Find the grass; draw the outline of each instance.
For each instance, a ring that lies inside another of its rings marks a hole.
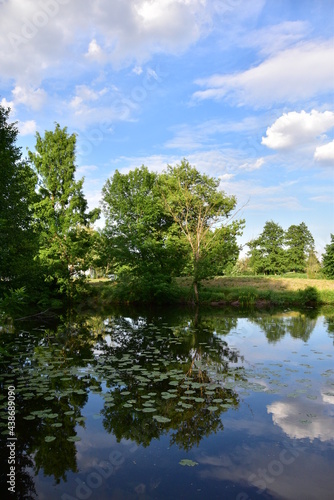
[[[220,277],[202,281],[200,289],[200,303],[218,305],[230,304],[243,307],[255,305],[261,307],[268,305],[287,306],[313,306],[323,304],[334,305],[334,280],[309,279],[302,277],[289,278],[276,276],[263,277]],[[106,278],[90,280],[91,294],[91,304],[107,305],[113,302],[117,302],[115,295],[115,283]],[[192,279],[189,277],[175,279],[179,290],[176,301],[181,303],[193,301]]]
[[[334,280],[325,280],[301,278],[290,278],[275,276],[263,277],[219,277],[208,280],[203,280],[200,292],[200,301],[206,303],[224,301],[230,303],[239,301],[240,305],[252,305],[259,301],[267,301],[276,305],[298,304],[302,305],[314,303],[325,304],[334,304]],[[191,294],[191,278],[178,278],[178,285],[184,290],[185,294]]]

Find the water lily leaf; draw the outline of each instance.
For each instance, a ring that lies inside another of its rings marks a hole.
[[[152,412],[155,412],[156,410],[156,408],[148,407],[146,407],[141,410],[146,413]]]
[[[182,466],[191,466],[189,467],[197,466],[198,464],[198,463],[189,459],[183,459],[178,463]]]
[[[22,417],[26,420],[34,420],[35,419],[35,415],[29,415],[25,417]]]
[[[82,439],[78,436],[71,436],[67,438],[68,441],[73,442],[79,441]]]
[[[168,418],[163,416],[158,415],[154,415],[153,418],[154,419],[158,422],[161,423],[167,423],[171,421],[172,420]]]
[[[55,440],[57,438],[54,436],[46,436],[45,438],[45,442],[51,442]]]

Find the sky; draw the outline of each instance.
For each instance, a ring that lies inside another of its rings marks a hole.
[[[93,0],[0,0],[0,103],[11,108],[11,120],[17,121],[19,132],[18,143],[25,157],[27,148],[34,150],[36,130],[43,136],[45,130],[53,130],[56,122],[77,135],[77,177],[85,177],[84,190],[90,209],[99,206],[102,186],[116,169],[124,173],[144,164],[151,170],[159,172],[185,158],[201,172],[220,179],[220,189],[238,198],[236,218],[245,218],[246,226],[238,244],[243,246],[242,256],[248,251],[246,243],[260,234],[266,221],[273,220],[284,228],[305,222],[314,237],[317,251],[321,255],[334,230],[334,0]]]

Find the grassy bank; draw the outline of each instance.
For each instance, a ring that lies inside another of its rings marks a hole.
[[[269,276],[271,277],[221,277],[209,280],[203,280],[200,292],[200,301],[204,303],[212,303],[212,305],[224,305],[225,302],[236,306],[257,305],[261,306],[270,305],[304,305],[327,304],[334,305],[334,281],[299,278],[286,278]],[[178,278],[178,284],[186,297],[191,294],[191,278]]]
[[[328,280],[319,280],[299,278],[261,277],[222,277],[209,280],[204,280],[201,284],[199,295],[201,303],[217,306],[231,305],[237,307],[243,307],[254,306],[258,307],[275,306],[312,306],[324,304],[334,305],[334,281]],[[103,306],[115,302],[120,302],[117,298],[116,283],[106,279],[90,280],[91,300]],[[177,292],[169,302],[193,302],[192,278],[178,278],[176,282],[177,286]]]

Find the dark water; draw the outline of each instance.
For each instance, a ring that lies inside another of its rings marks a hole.
[[[77,499],[208,499],[305,499],[328,500],[334,497],[334,310],[325,310],[319,315],[311,312],[239,313],[213,309],[200,311],[179,309],[137,311],[127,310],[63,318],[56,326],[47,320],[42,324],[17,322],[14,328],[2,328],[0,335],[0,398],[1,478],[2,498]],[[15,495],[8,491],[9,459],[15,466]],[[9,400],[15,403],[15,427],[8,430]]]

